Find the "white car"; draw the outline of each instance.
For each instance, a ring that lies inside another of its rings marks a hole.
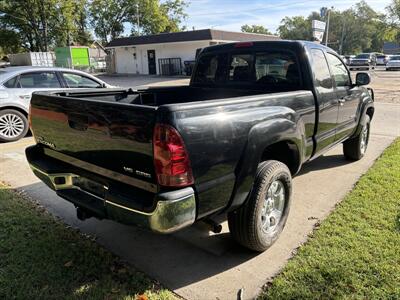
[[[385,66],[387,63],[390,57],[389,55],[380,54],[378,55],[377,56],[376,64],[379,65]]]
[[[400,69],[400,55],[394,55],[390,57],[386,65],[386,70],[388,71],[393,70]]]
[[[15,141],[25,136],[29,129],[28,120],[29,104],[33,91],[54,90],[63,90],[67,88],[108,88],[112,86],[89,74],[80,71],[62,68],[46,67],[18,66],[20,67],[8,67],[0,69],[0,142],[6,142]]]

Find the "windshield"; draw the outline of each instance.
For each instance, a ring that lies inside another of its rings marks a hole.
[[[370,55],[368,54],[360,54],[355,57],[358,59],[369,59],[370,57]]]
[[[226,53],[221,54],[213,53],[202,55],[199,59],[193,79],[192,83],[195,85],[205,85],[212,86],[216,85],[237,88],[243,87],[250,88],[284,91],[299,89],[301,82],[301,78],[298,65],[295,56],[290,53],[270,51],[255,52],[254,51],[233,51],[230,55]]]
[[[400,56],[394,56],[390,57],[391,62],[393,60],[400,60]]]

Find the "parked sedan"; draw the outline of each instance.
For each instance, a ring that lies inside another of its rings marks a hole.
[[[357,69],[368,68],[366,69],[374,68],[376,65],[376,55],[373,53],[364,53],[357,55],[355,58],[351,59],[350,66],[350,70]]]
[[[35,91],[48,90],[61,90],[67,88],[106,88],[111,86],[95,77],[87,73],[75,70],[61,68],[41,67],[22,66],[20,67],[8,67],[0,70],[0,141],[5,142],[15,141],[25,136],[29,130],[28,117],[29,105],[32,93]]]
[[[345,60],[346,65],[350,65],[351,64],[351,60],[355,58],[355,55],[345,55],[344,57],[346,58],[346,62]]]
[[[391,56],[387,55],[377,55],[376,64],[379,65],[384,65],[382,66],[386,65],[389,60],[389,57]]]
[[[386,65],[386,70],[388,71],[393,70],[400,69],[400,55],[394,55],[389,58],[389,60]]]

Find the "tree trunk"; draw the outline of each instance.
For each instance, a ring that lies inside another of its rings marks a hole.
[[[44,2],[45,1],[41,0],[40,3],[40,16],[42,29],[43,39],[43,48],[44,52],[47,52],[48,50],[48,34],[47,21]]]

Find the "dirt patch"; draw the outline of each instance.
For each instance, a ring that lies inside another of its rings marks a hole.
[[[375,95],[375,101],[382,102],[400,104],[400,72],[398,71],[392,72],[394,71],[387,71],[381,70],[383,71],[375,71],[371,72],[372,81],[370,87],[374,89]]]

